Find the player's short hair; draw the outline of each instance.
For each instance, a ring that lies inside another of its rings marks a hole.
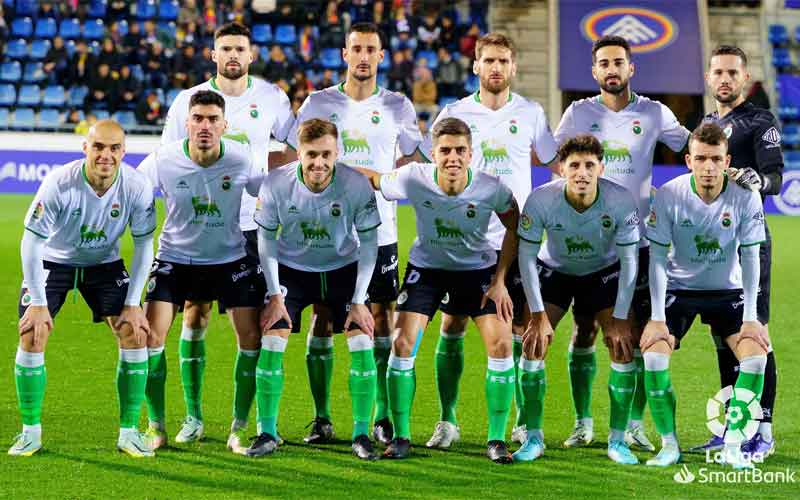
[[[480,59],[482,51],[487,46],[493,45],[505,48],[510,50],[512,60],[515,60],[517,51],[514,41],[508,36],[498,32],[490,32],[478,39],[475,48],[476,59]]]
[[[628,61],[631,61],[631,50],[629,42],[624,38],[620,36],[610,35],[602,36],[594,42],[592,46],[592,64],[596,63],[596,55],[597,51],[604,47],[611,46],[617,46],[622,47],[625,51]]]
[[[729,45],[719,45],[712,51],[709,60],[715,56],[724,55],[731,55],[738,56],[741,61],[743,66],[747,67],[747,57],[745,53],[742,49],[737,46]]]
[[[346,34],[346,40],[349,39],[349,35],[353,33],[370,34],[376,34],[383,45],[382,34],[380,29],[378,25],[372,22],[359,22],[351,25]]]
[[[330,135],[338,140],[338,127],[332,122],[316,118],[315,118],[304,121],[300,124],[297,131],[297,135],[298,143],[302,144],[314,141],[328,135]]]
[[[251,34],[250,29],[243,24],[234,21],[232,22],[226,23],[217,28],[214,34],[214,41],[224,36],[246,36],[250,41]]]
[[[596,156],[600,162],[603,158],[603,147],[599,140],[594,136],[590,134],[580,134],[566,140],[559,146],[557,154],[560,162],[564,162],[571,154],[588,154]]]
[[[444,135],[465,136],[469,145],[471,146],[471,132],[469,127],[465,122],[460,119],[452,117],[447,117],[437,122],[434,126],[431,133],[432,141],[435,145],[437,143],[439,138]]]
[[[723,129],[718,124],[710,122],[705,122],[694,129],[689,138],[689,149],[694,141],[709,145],[717,145],[724,144],[727,150],[728,139]]]
[[[219,93],[209,90],[200,90],[192,95],[189,102],[189,109],[197,105],[215,105],[219,107],[224,115],[225,107],[225,100]]]

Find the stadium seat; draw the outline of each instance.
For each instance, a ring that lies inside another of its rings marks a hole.
[[[35,111],[31,108],[17,108],[10,126],[15,129],[28,130],[33,129],[36,125]]]
[[[92,41],[88,43],[88,49],[89,53],[97,55],[101,50],[100,40],[92,40]]]
[[[0,84],[0,106],[6,107],[10,107],[15,105],[16,101],[16,91],[14,85],[10,84]]]
[[[784,48],[774,48],[773,53],[772,62],[774,67],[780,70],[789,68],[792,66],[791,57],[788,49]]]
[[[20,38],[9,41],[6,45],[5,54],[8,58],[20,60],[28,58],[28,49],[27,44],[25,40]]]
[[[343,62],[341,56],[341,50],[337,48],[325,48],[320,51],[320,62],[323,68],[328,69],[332,69],[336,70],[343,66]]]
[[[21,80],[22,76],[22,67],[19,61],[11,61],[0,64],[0,81],[5,82],[10,82],[15,83]]]
[[[141,21],[148,20],[157,17],[157,12],[158,8],[154,0],[138,0],[136,4],[136,18]]]
[[[438,101],[438,106],[443,107],[447,105],[458,101],[458,98],[453,96],[442,96]]]
[[[96,18],[105,18],[107,9],[107,0],[90,0],[89,5],[88,11],[87,13],[89,18],[95,19]]]
[[[0,129],[7,129],[10,124],[10,110],[7,108],[0,108]]]
[[[43,70],[43,64],[40,62],[30,62],[25,64],[22,78],[23,82],[28,83],[37,83],[45,80],[46,76]]]
[[[129,25],[127,20],[123,19],[119,21],[118,22],[119,32],[122,37],[123,35],[123,37],[128,34],[129,30]]]
[[[55,19],[51,18],[40,18],[36,23],[34,33],[34,37],[37,38],[51,39],[57,34],[58,28]]]
[[[14,37],[18,37],[27,38],[32,36],[33,32],[33,20],[29,17],[17,17],[12,21],[11,30],[11,35]]]
[[[36,15],[39,7],[39,0],[17,0],[15,3],[15,15],[20,16],[30,16],[32,17]]]
[[[391,61],[392,59],[390,51],[386,48],[383,61],[378,65],[378,71],[389,71],[391,67]]]
[[[63,19],[59,27],[59,35],[66,40],[71,40],[80,38],[81,34],[81,28],[78,19],[72,18]]]
[[[37,39],[32,42],[30,48],[29,57],[31,60],[38,61],[43,60],[46,56],[51,46],[50,40]]]
[[[93,19],[95,20],[90,20],[85,23],[83,33],[83,38],[89,40],[99,40],[103,38],[105,31],[105,27],[102,19]]]
[[[172,21],[158,21],[157,24],[157,30],[164,31],[170,33],[175,33],[177,29],[176,23]]]
[[[52,85],[45,88],[42,103],[43,106],[48,107],[60,108],[64,106],[66,102],[65,90],[63,86],[59,85]]]
[[[17,106],[28,107],[38,107],[41,103],[42,98],[40,88],[36,85],[21,85],[17,99]]]
[[[180,7],[178,1],[174,0],[161,0],[159,4],[158,14],[158,18],[162,20],[171,21],[176,21],[177,19]]]
[[[166,97],[166,101],[165,103],[167,107],[170,107],[179,93],[180,93],[181,89],[173,88],[172,88],[167,92]]]
[[[274,41],[279,44],[284,45],[293,45],[297,43],[297,38],[296,29],[294,25],[285,24],[277,26],[275,32]]]
[[[267,24],[258,24],[253,26],[251,37],[253,42],[259,44],[266,44],[271,42],[273,38],[272,33],[272,27]]]
[[[112,118],[125,128],[136,127],[137,123],[134,113],[131,111],[116,111],[112,116]]]
[[[471,93],[477,92],[479,88],[479,81],[477,75],[471,74],[466,80],[464,88],[466,92]]]
[[[788,104],[782,104],[778,109],[778,115],[781,120],[791,120],[795,119],[800,118],[800,109],[796,106]]]
[[[377,85],[384,88],[388,87],[389,82],[387,73],[379,73],[377,76]]]
[[[417,60],[424,58],[427,62],[427,67],[433,71],[438,68],[438,57],[434,51],[430,50],[419,50],[416,55]]]
[[[783,128],[781,135],[783,144],[787,146],[795,146],[800,144],[800,125],[796,124],[786,124]]]
[[[296,53],[294,47],[290,46],[284,46],[282,48],[286,57],[290,64],[297,64],[298,60],[297,54]]]
[[[789,41],[789,38],[786,26],[779,24],[774,24],[769,26],[768,31],[768,39],[772,45],[780,45],[785,43]]]
[[[800,169],[800,151],[784,151],[784,165],[786,169],[796,170]]]
[[[63,119],[61,114],[58,109],[45,109],[39,112],[37,119],[37,124],[39,128],[57,128],[63,124]]]

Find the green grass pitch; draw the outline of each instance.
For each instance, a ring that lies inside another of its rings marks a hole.
[[[115,451],[118,418],[114,376],[117,359],[116,341],[106,327],[92,324],[89,311],[80,299],[73,305],[71,296],[57,318],[46,356],[48,383],[43,413],[44,449],[29,459],[0,455],[0,498],[190,498],[327,497],[376,498],[390,497],[485,498],[625,497],[734,498],[756,495],[760,498],[798,498],[798,484],[769,485],[677,483],[672,478],[679,468],[651,469],[644,466],[618,466],[606,458],[604,441],[608,423],[607,352],[598,342],[598,374],[594,388],[594,415],[597,442],[590,449],[564,450],[559,447],[573,423],[565,356],[571,322],[568,317],[558,329],[547,363],[548,386],[544,426],[547,454],[535,463],[503,467],[492,464],[484,457],[486,424],[484,393],[485,353],[476,330],[471,325],[466,342],[466,364],[459,405],[462,440],[451,452],[429,451],[423,447],[439,416],[433,371],[434,348],[439,326],[438,316],[426,331],[417,360],[418,383],[412,421],[414,453],[410,460],[362,463],[350,454],[350,407],[346,376],[349,359],[344,338],[336,338],[336,364],[333,388],[333,418],[338,435],[346,439],[331,446],[307,447],[301,441],[313,413],[304,364],[305,335],[292,336],[285,360],[287,376],[278,427],[287,442],[274,457],[258,460],[233,455],[225,449],[232,404],[232,379],[235,339],[227,319],[215,315],[209,327],[204,402],[207,438],[197,445],[169,447],[152,460],[132,459]],[[800,219],[772,216],[769,221],[774,237],[773,294],[771,331],[780,372],[775,431],[779,443],[776,453],[763,467],[763,471],[797,470],[800,460],[800,429],[796,422],[800,409],[795,382],[800,376],[800,343],[794,342],[800,331],[796,286],[800,279],[800,269],[795,260],[800,238]],[[4,269],[0,286],[0,319],[4,332],[0,337],[0,369],[0,437],[9,445],[20,428],[13,378],[13,358],[17,343],[17,300],[21,278],[19,246],[23,218],[30,196],[1,196],[0,207],[0,258]],[[719,388],[716,362],[707,328],[697,324],[671,362],[678,402],[678,432],[684,447],[706,440],[705,403]],[[166,344],[169,364],[167,420],[171,439],[184,415],[177,360],[178,321]],[[414,235],[413,214],[409,207],[400,207],[400,255],[406,256]],[[688,468],[697,475],[704,462],[704,456],[685,455]],[[650,438],[658,441],[648,412],[645,417]],[[125,256],[130,255],[130,238],[125,237]],[[729,471],[713,464],[710,470]],[[649,454],[637,453],[644,462]]]

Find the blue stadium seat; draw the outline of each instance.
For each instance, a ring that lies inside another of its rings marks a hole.
[[[141,66],[141,65],[136,64],[138,65],[131,65],[131,74],[134,78],[140,82],[144,81],[144,72]]]
[[[175,33],[177,29],[175,22],[171,21],[157,21],[157,30],[164,31],[168,33]]]
[[[43,64],[40,62],[30,62],[25,64],[23,74],[23,82],[28,83],[37,83],[45,80],[46,76],[42,68]]]
[[[112,118],[125,128],[135,127],[137,124],[135,116],[132,111],[116,111],[112,116]]]
[[[30,47],[29,58],[35,61],[43,60],[46,56],[51,46],[50,40],[45,40],[37,39],[32,42]]]
[[[7,108],[0,108],[0,129],[7,129],[10,124],[10,110]]]
[[[6,56],[10,58],[19,60],[26,59],[28,55],[28,49],[27,44],[25,40],[20,38],[9,41],[6,46]]]
[[[88,93],[88,87],[84,86],[74,86],[69,90],[68,97],[68,105],[71,107],[82,107],[84,104],[84,100]]]
[[[180,93],[181,89],[173,88],[172,88],[167,92],[166,97],[166,101],[165,103],[167,107],[170,107],[179,93]]]
[[[14,114],[14,117],[11,123],[12,128],[24,130],[32,130],[36,125],[35,111],[31,108],[17,108]]]
[[[0,81],[5,82],[10,82],[14,83],[20,81],[22,77],[22,67],[19,61],[11,61],[0,64]]]
[[[89,5],[88,11],[87,13],[89,18],[95,19],[96,18],[105,18],[107,9],[107,0],[90,0]]]
[[[101,50],[101,46],[99,40],[92,40],[92,41],[88,43],[88,49],[89,53],[97,55]]]
[[[157,17],[157,11],[158,9],[155,0],[138,0],[136,4],[136,15],[137,19],[142,21],[151,19]]]
[[[800,125],[796,124],[786,124],[783,128],[781,133],[782,139],[783,144],[787,146],[794,146],[800,144]]]
[[[788,49],[784,48],[774,48],[772,60],[773,66],[779,69],[784,69],[788,68],[792,66],[791,57]]]
[[[109,113],[107,110],[99,109],[93,109],[89,112],[94,115],[98,120],[107,119],[110,117]]]
[[[387,73],[379,73],[377,76],[377,85],[384,88],[388,87],[389,82]]]
[[[94,20],[89,20],[85,23],[83,33],[83,38],[89,40],[99,40],[103,38],[105,31],[105,27],[102,19],[92,19]]]
[[[466,80],[464,88],[466,92],[471,93],[477,92],[479,88],[479,81],[477,75],[471,74]]]
[[[178,1],[174,0],[161,0],[159,6],[158,18],[162,20],[172,21],[176,21],[177,19],[180,7]]]
[[[423,58],[427,60],[427,67],[433,71],[438,67],[438,57],[434,51],[430,50],[419,50],[416,55],[416,59],[418,60]]]
[[[251,33],[251,37],[253,42],[261,45],[266,44],[272,41],[273,37],[272,32],[272,27],[267,24],[258,24],[254,25]]]
[[[795,170],[800,169],[800,151],[784,151],[784,165],[786,169],[790,169]]]
[[[389,50],[387,49],[386,48],[383,61],[378,65],[378,71],[389,71],[391,67],[392,56]]]
[[[293,45],[297,43],[297,35],[295,25],[284,24],[282,25],[278,25],[275,31],[274,41],[282,45]]]
[[[17,17],[12,21],[11,30],[11,35],[15,37],[19,37],[26,38],[30,37],[33,33],[33,20],[29,17]]]
[[[458,98],[453,96],[444,96],[438,99],[438,106],[443,107],[447,105],[458,101]]]
[[[283,46],[282,49],[288,61],[292,64],[296,64],[298,61],[298,57],[294,48],[295,47],[289,46]]]
[[[21,85],[17,99],[17,106],[30,107],[38,107],[41,103],[41,93],[39,87],[36,85]]]
[[[42,102],[43,106],[48,107],[60,108],[64,106],[66,102],[65,90],[63,86],[59,85],[52,85],[45,88]]]
[[[15,15],[20,16],[35,16],[37,13],[39,5],[38,4],[38,0],[17,0],[15,3]]]
[[[41,38],[50,39],[54,37],[57,33],[58,29],[55,19],[51,18],[42,18],[37,21],[35,26],[34,35],[37,38]]]
[[[63,124],[63,117],[58,109],[43,109],[39,114],[37,118],[37,124],[39,128],[56,128]]]
[[[323,68],[328,69],[338,69],[343,66],[343,62],[341,56],[341,50],[337,48],[326,48],[321,50],[320,55],[320,62]]]
[[[10,84],[0,84],[0,106],[7,107],[13,106],[16,102],[16,91],[14,85]]]
[[[772,45],[779,45],[788,42],[789,40],[788,32],[786,26],[779,24],[771,24],[768,29],[768,39]]]
[[[118,22],[119,32],[122,37],[123,35],[123,37],[128,34],[129,30],[129,25],[127,20],[123,19],[119,21]]]
[[[71,40],[80,38],[81,34],[81,28],[78,19],[72,18],[62,19],[59,29],[59,35],[66,40]]]
[[[800,118],[800,109],[796,106],[789,104],[782,104],[778,109],[778,115],[781,120],[791,120],[795,119]]]

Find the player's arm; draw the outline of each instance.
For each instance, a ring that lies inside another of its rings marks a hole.
[[[674,348],[674,337],[670,335],[666,323],[666,316],[667,268],[668,253],[672,239],[671,223],[667,218],[667,212],[664,199],[665,195],[663,188],[657,192],[652,211],[647,222],[647,237],[650,242],[650,259],[648,272],[649,286],[651,301],[651,317],[642,335],[639,348],[643,351],[661,341],[666,341],[670,348]]]
[[[280,226],[280,220],[276,203],[270,187],[269,175],[264,180],[260,188],[254,220],[259,227],[257,231],[259,260],[263,271],[267,287],[268,302],[260,315],[260,325],[262,333],[268,330],[281,319],[285,319],[291,329],[292,322],[284,303],[284,299],[280,287],[278,257],[279,252],[278,241]]]
[[[779,195],[782,185],[783,158],[780,133],[776,120],[770,113],[769,120],[763,120],[761,126],[757,128],[753,136],[755,153],[756,167],[752,174],[760,180],[757,190],[763,195]]]
[[[43,264],[43,258],[46,239],[29,230],[25,230],[23,236],[20,248],[22,259],[23,278],[27,286],[28,292],[31,297],[31,302],[18,324],[19,334],[33,330],[33,342],[34,346],[40,345],[45,336],[53,327],[53,321],[48,309],[45,290],[46,276]]]
[[[380,214],[378,210],[376,196],[368,184],[359,178],[357,183],[353,183],[353,196],[357,197],[356,209],[354,213],[354,224],[359,240],[359,254],[357,266],[357,274],[354,292],[351,301],[351,306],[344,324],[345,332],[353,322],[365,333],[370,337],[374,337],[374,320],[370,310],[366,305],[368,287],[372,278],[378,255],[378,242],[377,229],[381,224]]]
[[[185,92],[181,92],[176,98],[168,110],[161,138],[161,144],[167,144],[184,138],[188,136],[185,123],[186,118],[183,112],[188,107],[185,97],[184,99]]]
[[[380,189],[380,180],[382,174],[376,171],[367,168],[359,167],[351,167],[355,170],[366,176],[374,190],[379,191]]]
[[[750,338],[759,344],[765,351],[769,351],[769,339],[757,316],[757,299],[760,276],[760,258],[759,254],[760,246],[766,239],[763,209],[760,198],[757,194],[753,193],[746,209],[740,219],[738,228],[740,244],[740,264],[742,268],[742,278],[744,302],[743,307],[743,324],[739,341],[745,338]]]
[[[286,143],[286,147],[281,151],[270,151],[268,155],[268,169],[271,170],[295,161],[298,159],[297,152],[290,146]]]
[[[635,288],[638,265],[638,244],[640,240],[639,224],[640,222],[638,210],[632,197],[628,195],[624,201],[626,208],[620,211],[621,215],[616,224],[615,247],[620,263],[620,272],[618,280],[618,288],[613,317],[620,320],[627,320],[629,311]]]
[[[533,125],[533,135],[531,143],[531,165],[544,165],[555,175],[561,175],[557,152],[558,152],[558,144],[553,134],[550,129],[546,116],[542,107],[537,103],[533,103],[531,114],[535,119]]]
[[[503,206],[495,212],[506,229],[495,273],[489,287],[483,296],[481,308],[489,298],[495,302],[499,319],[510,323],[513,318],[513,304],[505,284],[508,270],[516,257],[518,249],[518,238],[516,233],[519,217],[519,210],[513,195],[509,190],[505,190],[505,196],[509,197],[508,201],[503,202]]]
[[[398,146],[400,151],[401,157],[397,159],[395,167],[400,167],[412,162],[427,163],[431,161],[426,157],[421,148],[423,147],[423,137],[418,122],[417,115],[412,103],[407,97],[403,97],[403,104],[399,114]]]
[[[288,139],[292,132],[296,133],[296,118],[291,108],[291,104],[288,97],[282,89],[278,89],[279,93],[279,103],[276,111],[276,118],[273,123],[272,132],[272,136],[278,141],[286,145],[282,151],[270,151],[268,154],[268,170],[282,166],[298,159],[295,147],[291,146]]]

